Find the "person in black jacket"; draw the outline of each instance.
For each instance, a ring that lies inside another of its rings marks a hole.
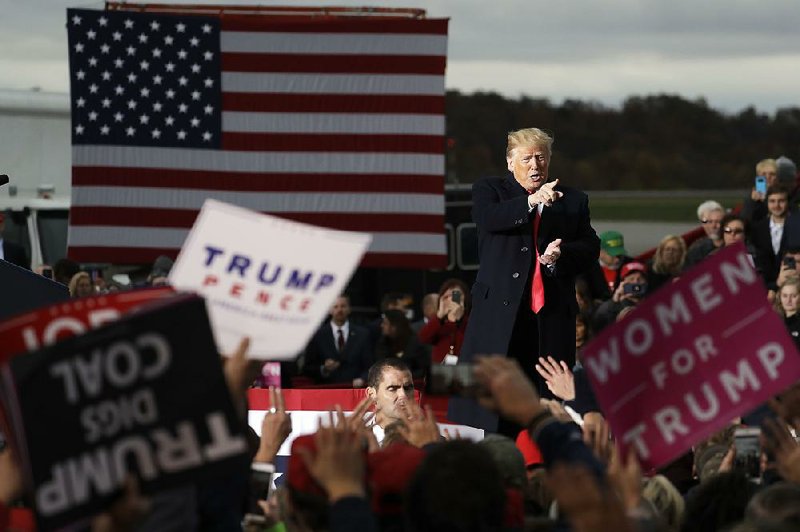
[[[578,312],[575,290],[575,276],[588,270],[598,260],[600,241],[591,225],[588,196],[581,191],[561,185],[558,179],[549,180],[549,165],[553,138],[540,129],[528,128],[509,133],[506,155],[509,175],[484,178],[473,184],[473,218],[477,226],[480,261],[480,268],[471,291],[472,309],[458,363],[471,363],[479,354],[500,354],[516,359],[533,383],[540,380],[533,367],[540,352],[573,365],[575,357],[575,316]],[[448,419],[493,431],[497,430],[497,417],[479,408],[476,403],[450,399]],[[520,429],[509,426],[506,435],[515,437]],[[542,384],[541,393],[549,394]]]

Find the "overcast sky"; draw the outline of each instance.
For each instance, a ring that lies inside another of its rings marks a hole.
[[[781,107],[800,106],[800,3],[795,0],[532,0],[421,0],[413,1],[361,0],[278,1],[275,5],[364,5],[426,8],[430,17],[450,17],[447,87],[465,92],[480,90],[495,91],[514,98],[522,94],[547,98],[557,103],[566,98],[598,101],[616,107],[628,96],[661,93],[679,94],[690,99],[704,97],[712,107],[731,113],[751,105],[770,113]],[[77,3],[60,0],[0,0],[0,88],[27,89],[35,86],[48,91],[68,91],[65,13],[66,7],[103,8],[103,2]],[[170,3],[249,3],[219,0],[184,2],[174,0]]]

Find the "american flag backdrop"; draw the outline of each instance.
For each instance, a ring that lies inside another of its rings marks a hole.
[[[373,242],[361,265],[430,268],[446,264],[443,187],[445,136],[444,97],[447,33],[447,19],[267,16],[205,16],[71,9],[67,11],[71,84],[73,184],[68,256],[82,262],[149,263],[159,255],[176,255],[204,200],[209,197],[299,221],[338,229],[373,232]]]

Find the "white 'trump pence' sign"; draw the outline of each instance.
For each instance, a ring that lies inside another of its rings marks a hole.
[[[293,359],[305,345],[327,313],[334,300],[342,291],[371,241],[370,234],[332,230],[294,222],[209,199],[204,204],[170,273],[170,281],[176,289],[196,291],[205,297],[218,348],[223,353],[232,353],[244,335],[251,338],[250,357],[267,359]]]

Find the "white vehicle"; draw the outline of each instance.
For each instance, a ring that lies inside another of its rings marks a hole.
[[[0,174],[8,174],[10,183],[0,188],[0,211],[6,214],[4,238],[24,246],[34,268],[43,264],[52,265],[66,254],[68,218],[71,199],[70,97],[65,93],[47,93],[34,90],[30,91],[0,90]]]

